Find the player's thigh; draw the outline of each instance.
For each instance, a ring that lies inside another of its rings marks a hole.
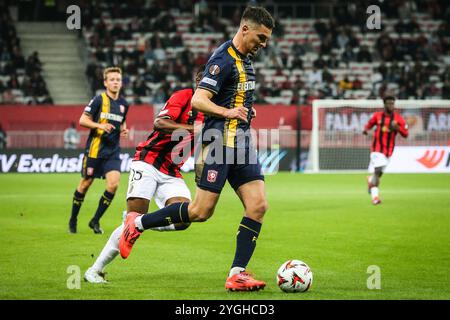
[[[369,172],[373,173],[377,171],[379,172],[383,172],[384,170],[387,166],[389,162],[389,159],[383,154],[379,152],[371,152],[370,157]]]
[[[110,171],[105,174],[106,184],[106,189],[110,192],[114,193],[117,189],[119,185],[120,181],[120,175],[121,175],[120,171],[119,171],[113,170],[115,171]]]
[[[78,191],[82,193],[86,193],[93,182],[95,178],[101,178],[101,173],[99,169],[98,169],[101,164],[101,159],[90,158],[85,154],[82,163],[81,178],[77,188]]]
[[[254,180],[243,184],[235,190],[244,206],[245,210],[245,215],[250,218],[257,221],[262,222],[263,218],[265,214],[268,209],[268,204],[265,191],[265,182],[262,180]]]
[[[84,180],[92,180],[96,178],[102,178],[103,176],[103,159],[97,158],[92,158],[85,155],[83,159],[81,175]]]
[[[107,189],[111,189],[109,190],[114,191],[118,188],[120,181],[121,159],[110,158],[109,159],[105,159],[103,163],[103,174],[106,179]]]
[[[149,209],[150,200],[142,198],[128,198],[127,201],[127,212],[136,212],[141,214],[145,214],[148,213]]]
[[[159,208],[163,208],[168,200],[174,198],[181,198],[188,200],[184,202],[190,202],[191,198],[191,194],[185,182],[182,178],[178,178],[170,176],[160,172],[159,175],[159,182],[156,189],[155,196],[155,202]]]
[[[252,148],[245,149],[237,150],[237,158],[238,162],[230,166],[227,179],[232,187],[235,191],[241,186],[252,181],[259,180],[264,181],[264,176],[262,173],[262,168],[259,162],[257,157],[256,150]],[[244,161],[240,160],[243,159]]]
[[[375,167],[374,165],[369,165],[369,173],[374,174],[376,177],[381,178],[387,166],[379,166]]]
[[[130,166],[130,171],[126,198],[127,200],[128,211],[135,211],[141,213],[148,213],[148,206],[151,200],[154,196],[157,188],[157,181],[156,170],[150,165],[141,161],[133,161]],[[141,212],[144,208],[146,212]]]
[[[205,221],[210,218],[213,214],[221,193],[214,192],[197,187],[195,196],[193,201],[189,205],[189,216],[191,221]]]
[[[84,194],[85,193],[86,193],[92,184],[94,180],[94,178],[92,177],[82,177],[77,187],[77,191],[78,191]]]
[[[220,159],[215,159],[216,155],[213,147],[211,144],[203,147],[198,159],[196,159],[195,170],[195,180],[197,185],[200,189],[214,193],[220,194],[226,182],[228,174],[229,165],[223,161],[223,156],[219,155]]]
[[[192,200],[187,198],[181,197],[173,197],[166,200],[168,201],[165,202],[165,206],[169,206],[171,204],[181,202],[189,202]]]

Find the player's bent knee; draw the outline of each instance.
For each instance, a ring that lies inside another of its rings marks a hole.
[[[203,222],[207,220],[212,216],[213,212],[213,208],[202,208],[199,206],[191,204],[189,207],[189,218],[191,222]]]
[[[269,205],[267,201],[263,201],[262,204],[262,208],[261,208],[264,213],[268,211],[269,209]]]
[[[195,213],[191,216],[190,214],[190,220],[193,222],[204,222],[208,220],[211,216],[213,214],[209,214],[208,212],[198,212],[200,213]]]
[[[80,185],[78,189],[79,192],[83,194],[86,194],[89,188],[89,185]]]
[[[84,194],[88,191],[89,187],[92,185],[93,181],[93,179],[82,179],[80,183],[78,189],[78,191]]]
[[[119,186],[119,182],[111,182],[113,183],[108,183],[106,187],[108,191],[108,192],[115,193],[117,190]]]
[[[267,201],[262,201],[256,205],[253,210],[255,213],[263,215],[268,211],[269,206]]]
[[[247,216],[257,221],[261,221],[268,210],[269,208],[267,201],[263,201],[255,205],[250,208],[247,208]]]

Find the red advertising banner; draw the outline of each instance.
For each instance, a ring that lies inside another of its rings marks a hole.
[[[52,105],[44,106],[12,105],[0,105],[0,123],[5,131],[26,131],[43,130],[47,131],[58,130],[64,130],[69,127],[73,121],[77,124],[79,130],[78,121],[84,109],[85,105],[61,106]],[[148,130],[153,127],[153,106],[149,105],[140,105],[131,107],[127,116],[127,122],[133,125],[136,130]]]
[[[78,122],[85,105],[61,106],[52,105],[46,106],[8,105],[0,105],[0,123],[5,131],[17,131],[22,130],[26,131],[41,130],[49,131],[56,130],[64,130],[74,121],[79,129]],[[300,109],[301,119],[301,130],[311,130],[312,124],[312,116],[311,107],[305,106],[298,107],[294,106],[255,105],[257,116],[252,122],[252,127],[256,129],[273,129],[282,126],[285,128],[297,129],[297,113]],[[136,130],[144,130],[148,131],[152,130],[153,126],[154,113],[152,105],[132,105],[126,118],[128,125]]]

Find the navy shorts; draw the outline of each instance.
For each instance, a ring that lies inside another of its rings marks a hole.
[[[201,189],[217,193],[221,193],[227,179],[234,190],[236,190],[242,185],[251,181],[258,180],[264,181],[264,177],[261,166],[257,158],[256,150],[252,149],[239,149],[223,147],[223,157],[217,155],[210,145],[204,146],[196,162],[195,173],[196,171],[196,184]],[[221,158],[224,161],[213,161]]]
[[[116,158],[91,158],[85,155],[83,159],[83,164],[81,174],[83,178],[105,178],[106,173],[110,171],[120,171],[121,165],[121,160]]]

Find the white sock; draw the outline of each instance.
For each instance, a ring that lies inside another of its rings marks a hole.
[[[135,222],[135,226],[141,231],[145,230],[144,229],[143,224],[142,226],[142,222],[141,220],[143,215],[138,215],[140,216],[136,217]]]
[[[118,255],[119,251],[119,241],[123,228],[123,224],[122,224],[114,230],[110,237],[108,241],[102,250],[99,256],[91,268],[98,272],[103,272],[103,270],[106,266],[108,264]]]
[[[173,231],[177,230],[175,228],[175,224],[171,224],[167,226],[165,226],[150,228],[150,230],[159,231]]]
[[[370,191],[371,191],[372,200],[373,199],[378,198],[379,194],[379,188],[377,187],[372,187]]]
[[[244,269],[246,268],[238,267],[233,267],[229,272],[229,277],[234,276],[232,275],[238,274],[246,270]]]

